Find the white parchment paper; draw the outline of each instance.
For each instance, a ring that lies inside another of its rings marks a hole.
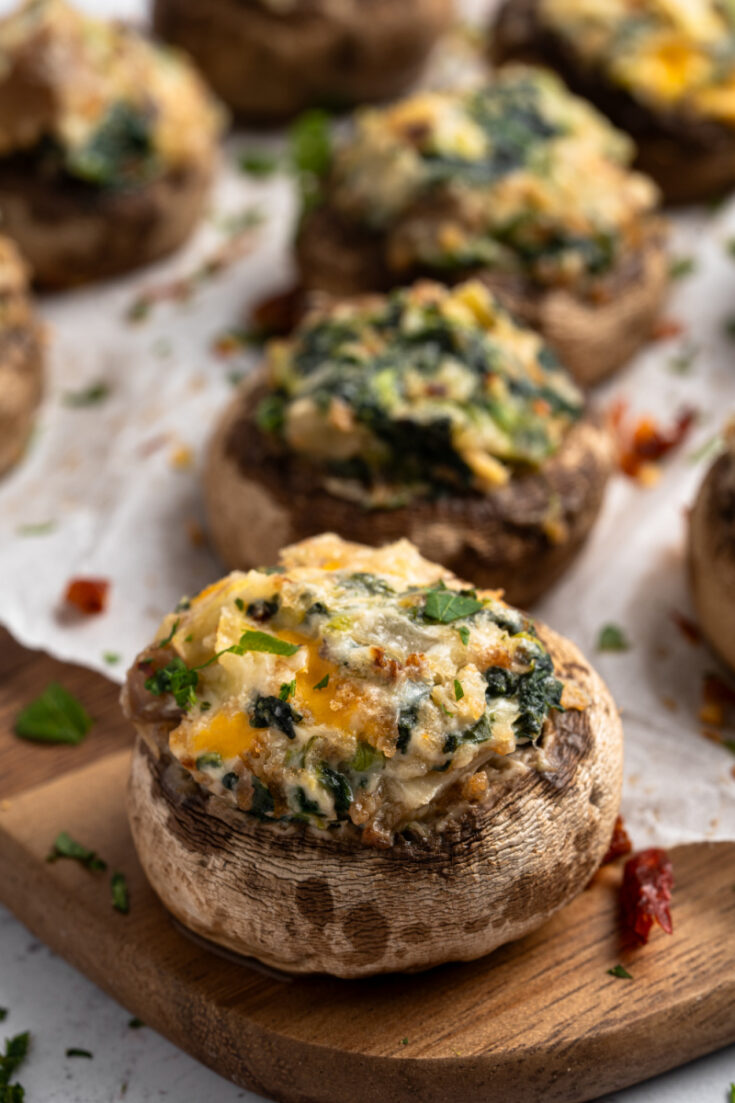
[[[231,373],[249,370],[256,360],[251,352],[226,360],[212,352],[212,342],[228,328],[242,324],[251,304],[289,283],[293,275],[288,247],[296,208],[292,183],[284,173],[258,183],[236,171],[236,155],[242,148],[283,149],[281,139],[240,135],[229,143],[210,215],[192,243],[175,257],[134,276],[83,291],[43,298],[39,307],[49,327],[49,367],[46,394],[33,443],[22,465],[0,483],[0,619],[23,644],[89,666],[121,681],[127,665],[181,595],[194,593],[224,571],[206,545],[200,491],[202,451],[216,416],[232,394]],[[671,612],[691,613],[682,562],[686,512],[707,463],[696,455],[735,407],[735,340],[725,332],[726,319],[735,317],[735,260],[726,245],[735,234],[735,201],[715,210],[675,215],[672,253],[693,258],[693,272],[675,283],[666,313],[683,325],[682,335],[652,345],[595,397],[602,406],[623,395],[633,411],[653,413],[666,427],[685,404],[698,408],[699,420],[688,441],[664,463],[659,484],[647,490],[620,475],[612,480],[600,521],[580,559],[535,612],[582,647],[608,682],[623,713],[627,746],[624,815],[637,845],[735,837],[735,758],[725,747],[703,739],[698,715],[703,674],[717,665],[704,646],[690,643],[675,625]],[[146,320],[132,326],[125,315],[141,291],[190,273],[222,243],[228,219],[256,206],[265,216],[249,254],[219,275],[201,282],[190,302],[158,304]],[[72,622],[63,616],[62,595],[73,576],[99,576],[110,580],[110,600],[104,614]],[[595,653],[598,630],[607,621],[622,625],[633,646],[624,653]],[[66,396],[101,380],[109,386],[109,398],[91,407],[70,408]],[[104,653],[120,656],[111,666]]]

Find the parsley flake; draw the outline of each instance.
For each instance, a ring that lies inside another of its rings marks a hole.
[[[470,632],[469,628],[465,626],[461,626],[455,629],[460,637],[464,645],[467,646],[469,642]]]
[[[320,681],[313,686],[313,689],[318,690],[325,689],[328,685],[330,676],[328,672]]]
[[[157,648],[162,648],[167,646],[172,640],[178,629],[180,621],[179,621],[178,617],[174,622],[168,635],[159,641],[156,645]]]
[[[67,832],[62,831],[57,836],[47,857],[47,862],[55,862],[61,859],[69,859],[77,861],[87,869],[94,872],[106,870],[107,864],[95,852],[76,841]]]
[[[464,696],[464,691],[462,686],[459,680],[455,678],[454,681],[454,688],[455,698],[457,701],[461,700]]]
[[[120,653],[109,651],[105,651],[102,655],[104,662],[110,665],[114,665],[118,663],[121,659]]]
[[[263,151],[251,151],[243,154],[240,158],[238,162],[240,170],[244,173],[259,178],[265,178],[272,175],[278,170],[279,162],[276,156]]]
[[[616,964],[615,966],[607,970],[607,974],[620,979],[627,979],[631,980],[634,979],[625,967],[621,964]]]
[[[4,1052],[0,1055],[0,1089],[7,1088],[11,1079],[26,1057],[30,1046],[30,1033],[27,1031],[5,1040]],[[10,1103],[20,1103],[23,1099],[23,1089],[18,1085],[14,1087],[20,1089],[13,1094],[13,1089],[3,1094]]]
[[[294,678],[291,682],[282,684],[279,691],[279,699],[282,701],[287,701],[289,697],[295,694],[296,686],[296,681]]]
[[[111,887],[112,905],[114,909],[123,914],[128,914],[130,909],[129,896],[129,892],[125,876],[119,872],[114,872],[111,878]]]
[[[477,599],[473,593],[462,593],[447,589],[436,589],[428,591],[426,595],[423,611],[423,616],[425,620],[438,623],[447,623],[470,616],[483,608],[482,602]]]
[[[63,397],[63,402],[65,406],[73,408],[82,408],[98,404],[105,400],[112,391],[108,383],[103,381],[98,381],[76,392],[66,392]]]
[[[71,1047],[66,1050],[65,1054],[67,1058],[80,1058],[93,1059],[93,1054],[89,1051],[81,1048]]]
[[[669,275],[672,280],[677,280],[691,275],[696,269],[696,263],[693,257],[687,256],[684,256],[672,259],[669,270]]]
[[[608,623],[601,628],[597,638],[597,651],[615,651],[620,652],[629,650],[631,645],[625,633],[621,627],[612,623]]]
[[[76,745],[83,741],[94,722],[80,702],[60,684],[52,681],[36,699],[28,704],[17,716],[14,728],[16,735],[22,738],[43,742]]]

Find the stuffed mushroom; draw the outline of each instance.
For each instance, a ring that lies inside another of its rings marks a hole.
[[[713,648],[731,668],[735,671],[735,422],[730,422],[725,434],[725,447],[708,472],[700,488],[690,516],[688,554],[691,589],[699,626]]]
[[[478,590],[424,559],[407,540],[376,550],[324,535],[285,549],[275,567],[229,575],[165,618],[156,641],[139,656],[128,675],[122,705],[138,731],[127,796],[132,834],[146,875],[167,908],[188,928],[229,949],[295,973],[325,972],[351,977],[473,959],[535,928],[584,888],[603,857],[613,829],[621,789],[622,733],[616,709],[604,684],[572,644],[505,604],[496,593]]]
[[[33,427],[34,416],[41,396],[43,377],[44,341],[42,328],[36,317],[29,292],[27,268],[13,243],[0,235],[0,476],[14,465],[23,454]]]
[[[0,22],[0,213],[5,231],[17,241],[40,285],[64,287],[106,277],[146,263],[173,250],[189,235],[202,213],[210,187],[223,115],[189,64],[172,52],[155,47],[136,31],[78,13],[63,0],[28,0]]]
[[[188,50],[217,92],[239,116],[255,122],[270,122],[291,116],[311,106],[344,107],[363,102],[389,98],[403,91],[419,74],[429,52],[450,19],[453,0],[313,0],[207,0],[155,0],[153,25],[162,37]]]
[[[535,60],[556,69],[576,92],[587,97],[637,141],[638,166],[657,181],[670,202],[690,202],[718,195],[735,184],[735,7],[715,0],[696,0],[692,3],[643,0],[506,0],[491,33],[490,50],[494,61]]]
[[[649,179],[628,169],[633,144],[583,101],[571,96],[553,74],[513,66],[482,87],[453,92],[425,92],[384,109],[367,110],[357,116],[352,136],[337,148],[317,202],[303,217],[296,244],[304,285],[339,295],[391,287],[427,273],[450,283],[476,273],[493,287],[515,313],[542,332],[577,379],[586,385],[604,378],[624,363],[648,336],[665,292],[667,277],[663,224],[656,211],[657,190]]]
[[[611,445],[606,431],[587,415],[582,395],[537,334],[517,324],[480,281],[450,288],[422,281],[411,288],[323,307],[304,320],[291,339],[270,344],[265,367],[244,381],[213,437],[205,475],[205,493],[210,531],[224,562],[243,569],[273,560],[281,545],[332,528],[362,543],[381,543],[408,536],[424,553],[484,586],[502,587],[515,604],[529,605],[559,576],[580,549],[598,513],[611,464]]]

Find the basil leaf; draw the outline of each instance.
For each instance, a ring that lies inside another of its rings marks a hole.
[[[446,589],[437,589],[427,592],[422,616],[427,620],[442,623],[447,623],[470,616],[483,608],[482,602],[473,596]]]
[[[46,860],[51,863],[64,858],[77,861],[91,871],[104,871],[107,867],[106,863],[93,851],[74,840],[67,832],[60,832],[57,836]]]
[[[92,719],[78,700],[58,683],[52,681],[40,695],[20,712],[16,719],[14,729],[16,734],[22,738],[44,742],[76,745],[83,741],[93,724]]]

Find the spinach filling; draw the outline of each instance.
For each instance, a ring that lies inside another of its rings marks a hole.
[[[253,728],[264,728],[273,727],[281,731],[290,739],[294,739],[296,734],[293,726],[303,719],[302,715],[294,710],[289,703],[275,696],[258,696],[249,719]]]
[[[256,409],[256,424],[265,433],[282,439],[294,450],[310,456],[330,477],[358,481],[369,495],[385,487],[408,495],[437,496],[488,489],[483,478],[501,480],[515,470],[536,469],[557,451],[568,428],[583,414],[583,399],[551,352],[539,342],[531,364],[517,353],[510,320],[484,289],[474,293],[484,297],[491,320],[485,324],[457,318],[442,302],[455,294],[459,310],[465,309],[461,293],[437,290],[434,297],[415,299],[411,291],[397,291],[379,303],[336,317],[331,312],[306,322],[294,335],[273,377],[272,388]],[[333,410],[347,411],[347,426],[332,456],[322,443],[334,438]],[[292,434],[292,416],[302,418],[307,408],[309,429]],[[496,475],[483,475],[477,456],[487,456]],[[495,318],[503,322],[503,338],[495,336]]]
[[[159,171],[159,163],[154,144],[150,118],[141,110],[123,101],[113,105],[84,145],[67,152],[64,161],[65,170],[70,176],[101,189],[110,190],[124,190],[137,187],[150,181]]]
[[[532,661],[530,670],[521,674],[496,666],[490,668],[484,673],[487,684],[486,698],[490,707],[495,699],[518,696],[520,714],[513,724],[518,742],[535,742],[541,733],[546,717],[551,709],[562,711],[561,698],[564,684],[555,677],[551,656],[539,648]]]

